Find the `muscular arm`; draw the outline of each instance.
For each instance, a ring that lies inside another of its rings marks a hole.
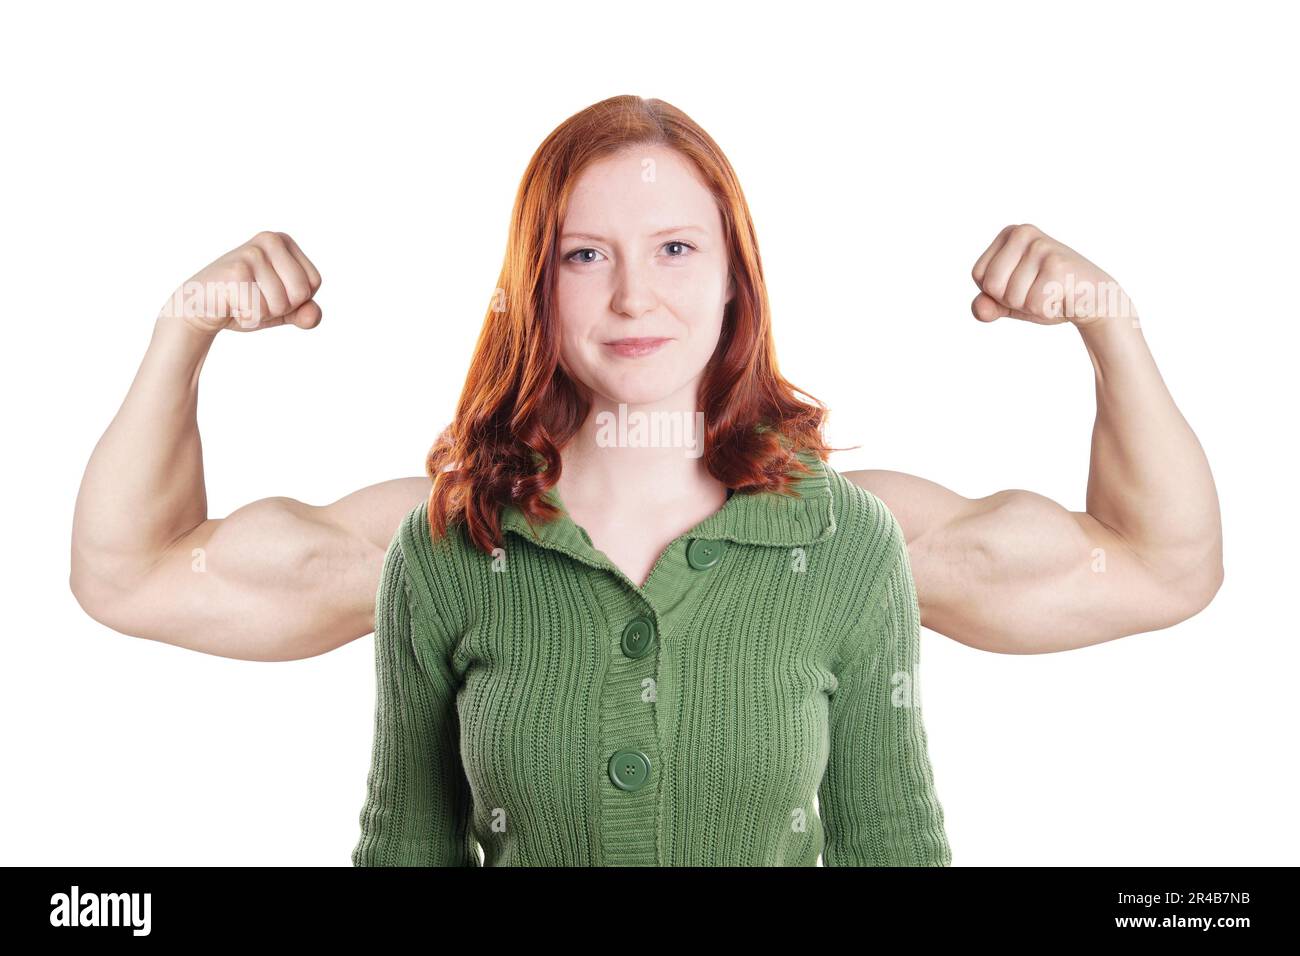
[[[893,471],[855,471],[844,476],[879,496],[897,516],[907,538],[924,626],[973,647],[1003,653],[1039,653],[1071,649],[1171,626],[1197,613],[1211,601],[1223,580],[1222,535],[1217,493],[1206,456],[1164,384],[1134,316],[1077,317],[1075,322],[1095,371],[1097,409],[1093,432],[1085,511],[1074,512],[1031,490],[1012,489],[971,500],[931,481]],[[1087,261],[1027,226],[1004,232],[975,269],[983,291],[972,307],[983,322],[1004,314],[1045,322],[1042,306],[1043,279],[1070,268],[1090,281],[1108,278]]]
[[[125,400],[91,455],[77,497],[74,515],[69,586],[89,616],[120,632],[217,655],[252,660],[284,660],[315,656],[372,631],[375,596],[385,551],[403,515],[429,494],[428,478],[396,479],[364,488],[328,505],[314,506],[285,497],[268,497],[240,508],[224,518],[209,518],[197,414],[199,374],[214,338],[222,328],[234,328],[237,303],[217,295],[199,315],[180,315],[166,308],[156,321],[148,349]],[[238,329],[247,332],[284,323],[313,328],[321,314],[312,299],[320,276],[287,236],[264,232],[199,272],[186,286],[257,280],[261,321]]]
[[[1191,616],[1207,604],[1218,584],[1194,586],[1204,576],[1181,577],[1174,569],[1153,565],[1107,526],[1087,512],[1072,512],[1050,499],[1027,490],[1011,489],[971,500],[927,479],[892,471],[866,470],[846,473],[846,477],[880,497],[897,516],[907,539],[923,625],[969,646],[994,652],[1026,654],[1066,650],[1168,627]]]
[[[385,550],[403,515],[429,495],[428,478],[395,479],[360,489],[329,505],[315,506],[285,497],[270,497],[243,506],[224,518],[205,519],[151,556],[140,553],[135,559],[84,552],[74,563],[73,589],[85,610],[98,621],[122,633],[226,657],[264,661],[294,660],[319,655],[373,631],[375,598]]]

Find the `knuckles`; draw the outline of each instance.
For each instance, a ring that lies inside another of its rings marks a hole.
[[[250,240],[250,244],[263,246],[268,245],[280,245],[284,244],[285,238],[285,234],[275,231],[263,230],[256,235]]]
[[[274,260],[282,255],[296,259],[302,255],[288,234],[272,230],[262,230],[188,280],[173,296],[192,297],[195,301],[185,307],[196,308],[206,318],[222,318],[244,313],[250,302],[259,298],[273,315],[289,314],[311,300],[320,284],[319,274],[311,267],[284,277],[274,266]],[[269,273],[280,280],[265,288],[257,280],[258,274]],[[195,285],[209,287],[208,291],[193,291]]]
[[[1058,250],[1051,250],[1044,254],[1040,266],[1040,270],[1049,273],[1055,273],[1063,271],[1066,267],[1068,263],[1068,258]]]
[[[241,258],[235,258],[227,264],[225,271],[226,278],[239,282],[246,282],[251,281],[254,277],[254,271],[252,265],[248,261]]]

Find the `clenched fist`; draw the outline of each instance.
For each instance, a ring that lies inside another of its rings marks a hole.
[[[283,232],[264,231],[211,263],[178,288],[162,309],[161,315],[181,319],[201,331],[212,334],[227,328],[243,331],[254,331],[277,325],[290,324],[306,329],[315,327],[321,319],[321,310],[313,298],[321,284],[321,275],[291,237]]]
[[[1055,324],[1070,321],[1080,328],[1108,318],[1131,318],[1135,327],[1138,323],[1133,305],[1115,280],[1076,251],[1053,239],[1031,224],[1006,226],[974,264],[972,276],[980,291],[971,305],[974,316],[985,323],[1007,316],[1040,324]]]

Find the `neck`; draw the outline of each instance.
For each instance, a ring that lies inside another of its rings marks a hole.
[[[704,440],[702,416],[694,407],[695,403],[671,397],[660,402],[638,405],[613,403],[599,398],[593,400],[590,414],[572,440],[561,450],[563,467],[557,490],[565,504],[598,503],[605,508],[651,509],[686,500],[712,502],[725,500],[725,486],[708,472],[703,460]]]

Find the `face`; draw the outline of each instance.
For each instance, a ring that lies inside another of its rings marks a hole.
[[[667,147],[631,147],[588,166],[575,183],[560,232],[555,304],[561,338],[561,361],[569,374],[592,390],[594,406],[663,405],[696,410],[696,387],[719,339],[725,306],[733,294],[721,215],[714,198],[689,160]]]

